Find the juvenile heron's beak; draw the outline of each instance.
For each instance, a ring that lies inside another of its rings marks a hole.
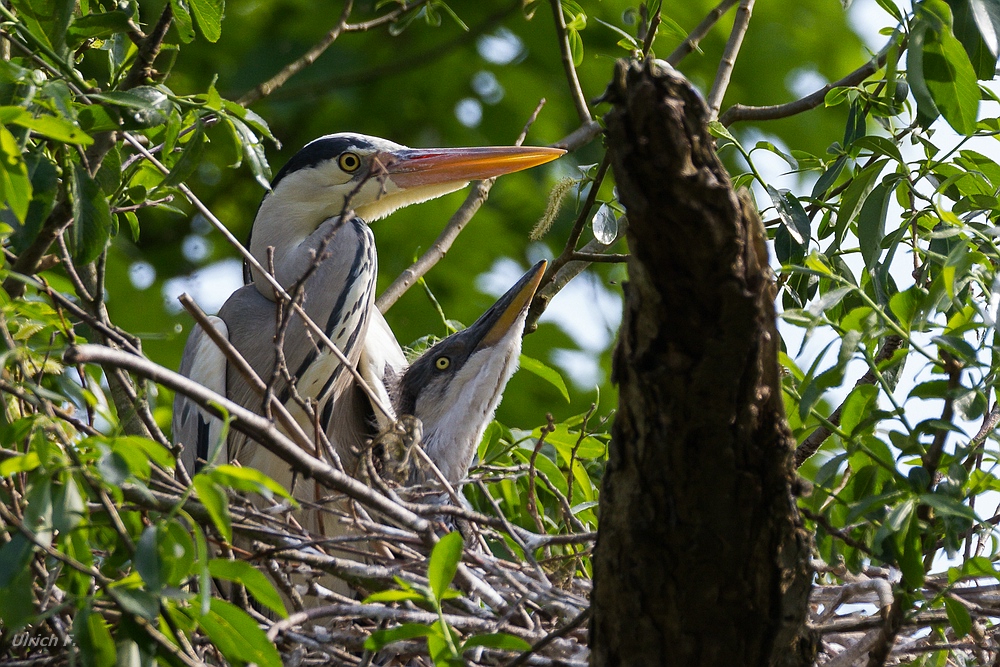
[[[461,333],[468,335],[474,341],[476,351],[497,345],[522,318],[529,306],[547,266],[546,260],[540,260],[486,312],[472,325]]]
[[[564,149],[538,147],[503,146],[499,147],[448,148],[442,149],[405,149],[397,151],[380,153],[377,158],[389,179],[403,189],[446,183],[463,182],[486,179],[526,169],[552,161],[565,153]]]

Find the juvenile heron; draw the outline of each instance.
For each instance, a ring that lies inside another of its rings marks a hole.
[[[393,391],[395,409],[398,414],[415,416],[423,423],[423,449],[451,484],[455,484],[465,477],[484,431],[493,418],[509,379],[517,368],[525,320],[531,300],[546,269],[546,261],[542,260],[535,265],[470,327],[449,336],[426,351],[405,370]],[[421,480],[410,477],[409,482],[425,481],[429,477],[424,473]]]
[[[359,368],[378,393],[387,394],[379,379],[388,371],[405,365],[397,343],[373,303],[377,263],[374,239],[367,224],[405,206],[438,197],[464,187],[469,181],[490,178],[547,162],[565,153],[559,149],[527,147],[413,149],[382,139],[351,133],[324,136],[306,145],[278,172],[255,217],[249,250],[265,269],[273,266],[274,277],[286,291],[301,286],[304,310],[354,365],[362,361]],[[279,349],[274,343],[276,305],[274,289],[258,271],[247,272],[248,285],[234,293],[211,323],[236,348],[265,382],[273,381],[274,390],[308,435],[316,428],[293,398],[293,392],[313,403],[321,430],[336,433],[335,446],[341,448],[338,424],[348,431],[358,424],[355,401],[339,399],[352,384],[352,378],[329,351],[320,347],[297,314],[291,316]],[[229,366],[223,353],[197,325],[187,341],[180,372],[246,407],[261,412],[263,402]],[[220,441],[222,422],[180,395],[175,399],[173,429],[175,440],[185,445],[184,464],[192,471],[196,457],[207,459],[211,445]],[[246,439],[235,433],[229,437],[229,450],[217,455],[223,461],[237,457],[241,463],[269,471],[281,466],[265,459],[274,457],[259,447],[244,447]],[[292,382],[274,373],[278,351]]]

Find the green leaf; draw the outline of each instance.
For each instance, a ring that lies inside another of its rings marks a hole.
[[[859,138],[854,143],[854,147],[864,149],[869,151],[874,155],[889,157],[902,164],[905,163],[899,148],[893,141],[881,136],[874,135]]]
[[[768,184],[767,190],[782,222],[793,240],[800,245],[807,245],[811,235],[809,218],[798,199],[787,189],[778,190]]]
[[[24,156],[31,183],[31,201],[23,224],[16,219],[12,211],[8,208],[0,210],[0,218],[15,229],[9,240],[15,251],[19,253],[28,248],[37,237],[43,226],[45,221],[54,208],[55,200],[59,187],[59,174],[51,159],[40,150]]]
[[[260,667],[281,667],[281,659],[277,650],[264,632],[252,618],[236,606],[219,599],[212,599],[210,613],[197,619],[210,639],[229,662],[238,664],[255,663]]]
[[[270,189],[271,172],[267,162],[263,147],[258,138],[247,124],[238,118],[229,117],[233,129],[238,143],[242,148],[243,154],[247,161],[256,180],[266,189]]]
[[[431,590],[439,602],[454,578],[462,555],[463,541],[460,533],[454,531],[444,535],[433,548],[428,566],[428,578]]]
[[[213,559],[208,562],[211,576],[243,585],[256,600],[275,612],[282,618],[287,618],[288,614],[284,604],[271,582],[256,568],[244,561],[221,559]]]
[[[478,635],[469,638],[461,647],[460,652],[476,647],[483,647],[495,649],[520,652],[530,650],[532,646],[522,638],[506,633],[492,633],[494,634]]]
[[[919,286],[915,285],[904,291],[897,293],[890,298],[890,310],[897,319],[900,325],[904,330],[909,331],[914,326],[914,321],[922,311],[927,292]]]
[[[939,30],[926,30],[922,46],[922,70],[923,80],[936,106],[950,126],[962,135],[971,135],[975,132],[980,97],[976,73],[962,45],[952,34],[946,25]],[[945,9],[950,14],[947,4],[941,3]]]
[[[841,155],[827,168],[817,181],[813,188],[811,195],[814,198],[818,198],[823,197],[836,181],[843,169],[848,159],[846,155]]]
[[[118,585],[112,584],[108,590],[117,604],[124,610],[130,614],[144,618],[151,621],[157,618],[159,611],[159,601],[157,597],[145,590],[128,587],[128,585]]]
[[[0,589],[8,590],[15,577],[27,570],[33,553],[34,545],[25,535],[19,532],[15,532],[11,536],[10,540],[0,548]]]
[[[148,86],[139,86],[126,91],[111,91],[103,93],[92,93],[88,95],[91,99],[127,109],[131,112],[128,117],[132,125],[141,128],[147,128],[165,123],[174,107],[173,103],[165,93],[156,87]]]
[[[37,452],[32,451],[26,454],[15,456],[0,463],[0,477],[8,477],[17,473],[28,472],[35,469],[41,464]]]
[[[189,6],[187,0],[170,0],[170,2],[174,17],[174,25],[178,32],[181,42],[185,44],[192,42],[195,37],[195,32]]]
[[[910,33],[907,54],[907,82],[917,104],[917,117],[922,127],[927,128],[941,113],[937,107],[926,83],[923,70],[923,50],[929,34],[933,40],[934,32],[924,19],[915,21]]]
[[[16,139],[5,127],[0,127],[0,199],[11,211],[19,223],[25,222],[32,197],[32,185]]]
[[[844,143],[844,147],[851,147],[854,141],[865,136],[867,129],[867,125],[866,121],[867,115],[863,109],[861,100],[857,98],[852,101],[845,130]]]
[[[217,483],[241,491],[255,492],[267,498],[271,498],[275,494],[294,502],[294,498],[278,483],[259,470],[238,466],[234,466],[226,464],[213,467],[204,473]]]
[[[993,0],[968,0],[971,12],[985,45],[994,56],[1000,56],[1000,5]]]
[[[994,78],[997,60],[996,37],[992,23],[989,19],[987,5],[992,6],[998,5],[992,0],[988,3],[981,0],[946,0],[953,13],[953,34],[962,44],[979,80],[989,80]],[[975,15],[977,10],[983,13],[986,19],[983,24],[987,32],[982,32]]]
[[[877,406],[876,400],[879,393],[878,387],[871,385],[861,385],[854,388],[844,402],[841,413],[841,429],[851,435],[857,427],[870,413],[873,408]]]
[[[714,136],[725,140],[735,146],[739,152],[745,156],[749,155],[733,134],[723,125],[718,121],[711,121],[709,124],[709,130]]]
[[[54,52],[58,56],[62,57],[66,55],[66,38],[76,4],[76,0],[12,0],[11,5],[16,9],[19,21],[23,24],[33,36]]]
[[[129,29],[128,15],[123,11],[116,10],[108,12],[85,14],[75,19],[69,29],[67,36],[67,42],[73,49],[89,39],[105,39],[119,33],[126,33]]]
[[[117,436],[108,440],[111,444],[129,448],[134,448],[140,452],[146,457],[164,469],[171,470],[175,464],[175,459],[172,453],[165,447],[159,443],[147,438],[136,436]]]
[[[968,634],[972,628],[972,621],[968,610],[964,604],[958,600],[950,597],[944,597],[944,603],[946,610],[947,616],[957,639],[960,639]]]
[[[109,239],[112,225],[110,209],[105,195],[100,187],[83,166],[73,161],[70,193],[72,205],[73,217],[71,236],[74,259],[82,265],[95,260],[104,249]]]
[[[182,150],[180,158],[176,161],[168,174],[158,187],[163,188],[177,185],[187,180],[202,162],[202,157],[206,143],[204,125],[199,120],[192,135]]]
[[[548,382],[557,389],[566,401],[570,403],[570,396],[566,385],[560,373],[554,369],[535,359],[527,356],[522,353],[519,358],[519,367],[533,374]]]
[[[865,201],[858,216],[857,231],[861,252],[866,267],[872,269],[876,264],[881,254],[881,243],[885,233],[885,224],[890,192],[889,185],[884,181],[873,189]]]
[[[232,530],[227,498],[224,489],[210,477],[204,473],[198,473],[192,480],[199,499],[209,513],[217,529],[227,542],[232,542]]]
[[[964,519],[975,520],[976,516],[974,510],[967,505],[956,499],[941,493],[927,493],[920,496],[921,502],[933,508],[938,514],[957,517]]]
[[[198,28],[207,41],[214,43],[218,41],[221,35],[222,23],[225,6],[224,0],[190,0],[191,11],[196,21]]]
[[[158,530],[156,524],[146,528],[136,545],[136,550],[134,558],[134,563],[137,570],[149,589],[155,591],[161,590],[165,584],[161,574],[160,560],[156,546]]]
[[[108,628],[107,624],[99,613],[94,613],[89,604],[74,617],[73,627],[73,636],[79,643],[80,652],[79,656],[83,667],[113,667],[116,663],[116,654],[115,645]]]
[[[394,642],[418,638],[428,636],[432,631],[430,627],[422,624],[408,623],[392,628],[375,631],[365,640],[364,648],[369,651],[377,651]]]
[[[567,34],[574,67],[579,67],[582,65],[584,58],[584,48],[582,38],[577,30],[571,29],[567,29]]]
[[[23,108],[14,106],[1,106],[0,111],[0,122],[7,125],[17,125],[28,129],[35,133],[61,142],[85,145],[93,144],[93,140],[90,136],[68,121],[51,115],[44,115],[34,116]]]
[[[922,536],[919,525],[919,520],[916,513],[911,512],[908,530],[901,532],[897,535],[897,547],[901,552],[899,560],[899,566],[903,576],[904,584],[909,587],[918,588],[922,587],[925,576],[925,572],[923,563]]]
[[[860,210],[875,185],[876,180],[887,163],[888,159],[881,159],[856,173],[851,184],[844,193],[841,200],[841,205],[837,215],[836,227],[838,246],[846,233],[850,225]]]
[[[365,604],[376,602],[422,601],[426,601],[426,597],[415,590],[399,590],[393,589],[373,593],[364,599]]]

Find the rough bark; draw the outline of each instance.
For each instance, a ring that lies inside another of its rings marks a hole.
[[[815,642],[805,625],[809,584],[808,541],[795,508],[794,442],[785,420],[778,372],[773,280],[768,269],[763,227],[750,198],[736,193],[715,152],[703,99],[678,73],[661,61],[619,66],[607,99],[615,105],[606,118],[608,141],[620,199],[627,209],[630,253],[623,322],[614,359],[614,378],[620,386],[620,402],[601,499],[601,522],[594,560],[591,633],[592,666],[809,665],[815,657]]]

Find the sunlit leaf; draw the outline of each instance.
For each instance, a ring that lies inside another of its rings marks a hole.
[[[288,616],[285,606],[273,585],[257,568],[244,561],[215,558],[210,560],[208,564],[211,576],[243,585],[256,600],[276,613],[282,618],[287,618]]]
[[[567,402],[570,402],[570,396],[566,385],[560,373],[554,369],[537,360],[527,356],[522,353],[519,358],[519,367],[539,377],[549,383],[556,388]]]
[[[453,531],[442,537],[434,547],[432,551],[428,566],[428,578],[431,589],[439,601],[451,583],[456,573],[461,558],[463,547],[463,541],[460,533]]]
[[[19,222],[24,223],[32,196],[32,187],[24,160],[22,159],[21,152],[16,140],[5,127],[0,127],[0,199],[11,211]]]
[[[108,242],[112,226],[111,214],[107,199],[100,187],[83,166],[73,161],[72,165],[71,196],[73,219],[71,239],[75,259],[81,263],[91,262],[99,256]]]
[[[226,659],[232,663],[255,663],[261,667],[281,667],[281,658],[276,648],[256,622],[245,612],[234,605],[219,599],[212,599],[210,613],[197,619],[212,641]]]
[[[221,38],[222,23],[225,7],[225,0],[189,0],[191,11],[196,21],[198,28],[207,41],[215,43]]]

